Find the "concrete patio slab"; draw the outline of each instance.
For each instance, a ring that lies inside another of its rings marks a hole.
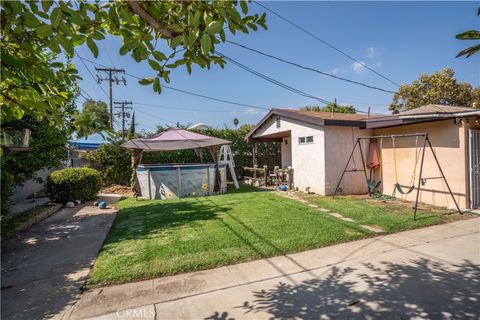
[[[480,300],[478,288],[480,271],[480,228],[473,231],[461,228],[466,221],[454,223],[377,237],[273,258],[254,261],[226,267],[141,282],[136,293],[134,283],[97,289],[84,293],[69,315],[71,319],[78,319],[110,315],[113,319],[117,310],[127,310],[145,306],[155,305],[156,319],[221,319],[316,318],[442,318],[447,319],[478,318],[479,312],[473,303]],[[472,224],[478,224],[480,218],[467,220]],[[441,233],[433,239],[431,235]]]
[[[73,304],[80,293],[80,289],[89,272],[91,266],[98,253],[116,215],[114,208],[102,210],[90,205],[82,205],[74,208],[64,208],[29,229],[6,241],[2,248],[2,288],[1,293],[2,319],[38,319],[54,317],[58,317]],[[116,202],[120,197],[105,198],[109,204]]]

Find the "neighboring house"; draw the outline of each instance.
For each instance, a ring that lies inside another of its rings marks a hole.
[[[102,143],[106,143],[105,142],[104,136],[98,133],[90,135],[90,136],[69,141],[69,145],[71,148],[68,155],[68,162],[67,167],[82,167],[85,163],[84,159],[82,159],[81,154],[89,151],[93,151],[98,149]]]
[[[196,124],[191,126],[187,129],[190,130],[194,129],[197,130],[206,130],[210,128],[211,127],[207,125],[202,123],[198,123]]]
[[[294,185],[301,190],[308,190],[324,195],[332,195],[352,150],[357,137],[413,133],[428,133],[443,170],[453,192],[461,207],[480,207],[480,150],[480,110],[469,108],[429,105],[396,115],[389,116],[330,113],[288,109],[272,109],[252,130],[247,136],[248,140],[255,142],[282,142],[282,167],[291,166],[294,172]],[[395,153],[398,181],[401,185],[406,185],[410,183],[415,162],[415,153],[423,144],[414,138],[396,139]],[[377,174],[383,182],[379,190],[386,194],[392,194],[396,182],[394,154],[391,139],[387,138],[380,142],[382,169]],[[427,179],[421,189],[419,201],[436,205],[454,207],[442,179]],[[367,194],[367,187],[363,171],[347,173],[341,185],[342,194]],[[438,177],[439,173],[431,153],[426,150],[423,177]],[[363,169],[360,153],[356,151],[353,162],[356,169]],[[369,147],[367,139],[362,146],[365,156]],[[415,192],[402,197],[407,200],[414,200]],[[419,170],[417,162],[417,175]]]

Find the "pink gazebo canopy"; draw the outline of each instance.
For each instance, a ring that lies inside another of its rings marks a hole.
[[[145,152],[164,151],[201,148],[228,144],[232,143],[230,141],[214,137],[207,136],[182,129],[174,127],[170,127],[163,132],[151,138],[139,138],[130,140],[122,144],[123,147],[136,150],[141,150]]]

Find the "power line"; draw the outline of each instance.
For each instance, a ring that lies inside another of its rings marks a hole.
[[[190,95],[199,97],[210,100],[239,106],[269,111],[272,109],[254,105],[242,103],[234,101],[217,98],[205,95],[198,93],[185,90],[172,87],[164,84],[162,87],[173,91],[184,93]],[[89,60],[91,59],[80,57],[77,53],[76,56],[88,62],[102,67],[106,67],[106,66],[95,61]],[[138,80],[140,80],[144,78],[125,72],[125,75],[129,76]],[[368,113],[363,111],[357,109],[357,112],[362,113]],[[330,101],[325,100],[321,103],[330,103]],[[143,103],[133,102],[140,105]],[[317,99],[317,96],[312,99]],[[193,111],[192,109],[187,111]],[[231,111],[235,112],[236,110]]]
[[[286,22],[291,25],[312,37],[326,45],[336,51],[353,61],[361,65],[372,72],[376,74],[382,78],[399,87],[401,85],[371,68],[367,65],[356,59],[350,55],[343,51],[326,41],[320,38],[299,25],[288,19],[271,9],[270,9],[259,2],[255,0],[253,2]]]
[[[162,109],[170,109],[174,110],[191,111],[207,112],[222,113],[229,113],[234,112],[239,113],[245,111],[231,110],[221,110],[215,109],[217,110],[207,109],[202,109],[183,107],[169,106],[141,103],[135,102],[135,104],[140,105],[154,107]]]
[[[244,65],[233,59],[226,56],[220,52],[216,51],[217,54],[221,56],[226,60],[251,73],[278,86],[290,91],[298,94],[318,101],[324,104],[328,104],[332,102],[325,99],[312,95],[281,82],[252,69]]]
[[[199,97],[219,102],[227,103],[230,104],[240,106],[252,108],[266,110],[270,110],[269,108],[261,107],[249,104],[242,103],[223,99],[213,97],[204,95],[202,94],[189,91],[172,87],[167,85],[162,85],[162,88],[165,88],[170,90],[179,92]],[[105,66],[101,64],[83,57],[84,60],[96,65],[100,66],[105,67]],[[126,75],[139,80],[143,79],[143,77],[140,77],[129,73],[125,73],[125,75]],[[79,57],[80,59],[80,57],[77,53],[77,57]]]
[[[121,78],[123,79],[119,79],[115,76],[117,75],[113,76],[113,75],[119,73],[125,73],[125,69],[107,68],[99,68],[95,67],[96,71],[99,72],[106,72],[108,76],[109,77],[103,78],[101,78],[101,77],[97,75],[97,80],[98,84],[103,81],[108,81],[109,83],[109,104],[110,108],[109,109],[110,112],[109,116],[110,128],[113,129],[113,106],[112,85],[114,81],[118,86],[121,81],[125,85],[126,85],[126,81],[124,77]]]
[[[96,78],[86,65],[83,58],[77,54],[75,55],[80,58],[80,60],[84,66],[84,67],[90,75],[94,81],[94,82],[98,84],[99,87],[102,91],[107,97],[108,99],[109,95],[108,94],[99,83],[98,83]],[[87,59],[84,60],[88,61]]]
[[[115,109],[120,109],[120,111],[114,115],[120,116],[122,120],[121,120],[122,134],[122,139],[124,139],[125,135],[125,120],[126,116],[128,118],[130,117],[130,113],[127,111],[132,109],[133,108],[126,105],[132,105],[132,102],[124,101],[117,101],[113,103],[116,105],[120,105],[120,107],[115,107]]]
[[[340,80],[355,84],[366,87],[372,89],[381,91],[389,93],[394,93],[396,92],[373,86],[364,83],[341,77],[328,73],[309,67],[301,65],[297,63],[280,58],[266,53],[246,46],[229,40],[225,40],[225,42],[232,44],[250,51],[257,53],[266,57],[280,61],[287,64],[295,66],[299,68],[311,71],[327,76]]]

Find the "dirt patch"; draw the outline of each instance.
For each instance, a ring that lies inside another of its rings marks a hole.
[[[129,197],[133,197],[133,193],[131,187],[119,185],[112,185],[101,190],[101,193],[112,194],[117,194]]]

